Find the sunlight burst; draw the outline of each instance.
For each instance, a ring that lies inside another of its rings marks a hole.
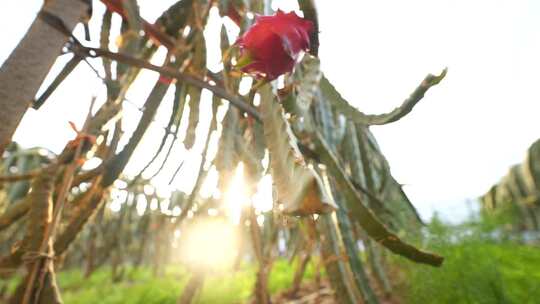
[[[206,270],[213,269],[221,269],[231,267],[238,252],[238,238],[237,229],[229,221],[222,219],[213,219],[211,220],[203,220],[195,222],[184,230],[182,234],[183,239],[179,243],[181,247],[180,253],[186,263],[195,267]]]
[[[244,165],[241,161],[237,167],[235,171],[234,175],[224,196],[224,203],[228,210],[229,215],[233,223],[238,224],[240,220],[242,209],[248,205],[250,201],[246,187],[245,183],[244,170]]]

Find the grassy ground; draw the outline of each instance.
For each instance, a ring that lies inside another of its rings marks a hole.
[[[441,268],[433,268],[402,262],[401,269],[405,271],[404,298],[407,303],[534,303],[540,303],[540,248],[536,246],[524,245],[504,237],[500,230],[493,228],[505,226],[500,219],[491,219],[473,220],[459,226],[448,226],[435,219],[428,228],[429,232],[429,248],[447,257],[444,264]]]
[[[121,303],[132,304],[175,303],[190,275],[179,267],[167,269],[166,273],[161,277],[155,278],[148,269],[140,269],[127,275],[123,282],[112,284],[110,276],[110,270],[105,269],[97,271],[86,281],[80,271],[68,271],[60,273],[58,279],[61,288],[64,301],[68,304],[85,304],[95,303],[98,298],[100,303],[105,304]],[[220,273],[214,274],[206,280],[203,290],[196,298],[196,303],[241,303],[246,301],[252,294],[256,268],[247,266],[235,273]],[[285,261],[280,260],[275,263],[270,276],[269,289],[273,294],[291,287],[294,268]],[[310,265],[306,272],[306,278],[313,278],[315,269]]]
[[[415,304],[420,303],[487,303],[540,303],[540,248],[536,245],[522,245],[500,230],[508,224],[504,218],[474,219],[459,226],[449,226],[436,219],[426,228],[426,247],[445,256],[446,260],[441,269],[416,264],[394,256],[396,271],[390,272],[390,280],[399,286],[395,289],[395,297],[399,303]],[[89,279],[84,279],[81,271],[64,271],[58,274],[58,278],[65,304],[101,303],[106,304],[120,303],[135,304],[175,303],[189,277],[188,273],[180,267],[172,267],[167,269],[163,276],[154,277],[149,269],[139,269],[128,273],[122,282],[112,283],[110,269],[97,270]],[[195,303],[244,303],[251,296],[255,279],[256,267],[246,265],[240,271],[233,273],[215,273],[206,280],[202,291],[197,297]],[[284,260],[277,260],[272,270],[269,283],[269,288],[273,295],[291,287],[295,265],[290,265]],[[309,265],[306,274],[308,280],[313,278],[315,274],[313,265]]]

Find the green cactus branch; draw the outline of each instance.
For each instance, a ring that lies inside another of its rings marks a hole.
[[[433,86],[437,85],[447,75],[447,70],[446,68],[438,75],[428,74],[417,88],[413,92],[402,104],[402,105],[385,114],[373,115],[366,114],[360,111],[347,102],[329,81],[326,77],[323,76],[320,82],[321,90],[324,96],[341,114],[355,122],[364,125],[383,125],[397,121],[407,115],[424,96],[427,91]]]
[[[212,134],[217,128],[217,110],[220,102],[218,98],[214,98],[212,108],[212,116],[210,124],[207,133],[205,141],[204,147],[201,153],[201,162],[200,162],[196,181],[192,191],[186,202],[185,206],[182,211],[182,212],[178,218],[178,223],[180,223],[185,219],[192,207],[199,193],[203,183],[209,171],[204,169],[205,165],[208,155],[208,151],[210,144]]]
[[[444,258],[435,254],[422,251],[409,244],[405,243],[396,235],[392,233],[379,221],[374,213],[363,204],[359,195],[341,167],[337,158],[327,145],[325,141],[320,134],[315,133],[314,139],[317,147],[317,151],[321,158],[321,160],[328,168],[328,170],[335,179],[338,185],[341,189],[349,207],[353,215],[368,235],[393,252],[416,262],[428,264],[434,266],[441,266]]]
[[[181,84],[177,83],[175,86],[175,96],[173,102],[172,111],[163,136],[158,148],[151,159],[139,172],[135,177],[131,183],[133,184],[140,179],[145,171],[154,163],[161,153],[168,139],[171,134],[173,138],[169,146],[170,147],[174,146],[174,143],[177,137],[178,131],[179,133],[180,124],[185,104],[185,93],[182,92],[185,91],[185,87]],[[153,174],[152,178],[158,175],[163,167],[170,153],[170,148],[167,153],[165,158],[157,172]],[[171,130],[174,125],[175,130],[173,133]]]
[[[333,202],[330,198],[326,188],[317,172],[307,166],[297,145],[296,138],[293,134],[284,116],[281,105],[274,98],[269,85],[265,85],[260,91],[261,95],[261,104],[263,115],[264,136],[268,150],[270,154],[270,161],[272,176],[277,191],[278,201],[284,204],[284,213],[298,215],[304,215],[316,213],[327,213],[331,212],[336,208]]]

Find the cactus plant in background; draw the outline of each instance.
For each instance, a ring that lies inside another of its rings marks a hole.
[[[518,231],[537,231],[540,227],[539,201],[540,185],[540,140],[536,140],[529,148],[526,155],[526,159],[521,163],[513,166],[506,175],[496,184],[492,186],[488,192],[481,197],[483,211],[488,212],[507,211],[510,209],[514,215],[512,229]]]

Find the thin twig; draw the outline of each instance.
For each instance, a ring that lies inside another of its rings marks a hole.
[[[171,185],[179,172],[183,166],[184,162],[185,161],[181,161],[181,162],[173,174],[169,182],[169,185]]]
[[[0,176],[0,183],[9,183],[14,182],[31,179],[38,175],[40,172],[40,170],[34,170],[23,174],[15,175]]]
[[[154,65],[146,61],[127,55],[98,48],[93,48],[81,46],[77,46],[72,49],[77,54],[87,57],[94,57],[92,58],[103,57],[108,58],[112,60],[133,66],[154,71],[159,73],[164,76],[177,79],[178,80],[194,86],[209,90],[217,96],[227,100],[232,104],[241,110],[247,113],[259,121],[262,119],[256,108],[246,103],[242,97],[230,93],[224,88],[215,84],[212,84],[196,76],[185,73],[166,67],[162,67]]]

